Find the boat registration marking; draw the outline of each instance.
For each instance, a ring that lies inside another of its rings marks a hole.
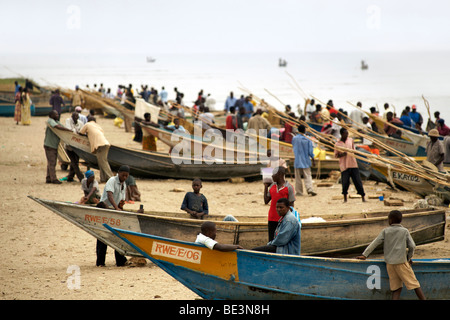
[[[152,247],[152,254],[189,262],[199,264],[201,263],[201,259],[202,251],[173,245],[154,241]]]
[[[74,142],[75,142],[82,145],[87,146],[89,145],[88,141],[85,140],[80,137],[75,136],[71,136],[71,141]]]

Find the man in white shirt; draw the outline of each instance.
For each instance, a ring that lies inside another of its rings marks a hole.
[[[125,203],[127,186],[125,182],[129,175],[130,169],[127,165],[122,165],[119,169],[117,175],[108,179],[99,203],[98,202],[97,207],[107,209],[113,207],[112,209],[118,210],[122,211],[124,203]],[[96,251],[97,257],[96,266],[105,266],[105,260],[107,248],[107,245],[97,239]],[[126,257],[115,251],[116,266],[124,266],[127,261]]]
[[[238,249],[243,249],[243,247],[239,245],[235,245],[221,244],[215,241],[216,236],[216,232],[217,232],[215,223],[211,221],[205,221],[201,227],[201,233],[199,233],[195,242],[196,243],[202,244],[212,250],[224,251],[232,251]]]
[[[355,127],[357,128],[360,127],[361,124],[363,124],[363,119],[365,115],[365,114],[362,110],[362,106],[361,102],[358,102],[356,107],[351,111],[350,115],[350,119],[355,123]]]
[[[70,160],[69,173],[66,180],[68,182],[74,182],[74,176],[76,175],[80,182],[84,179],[84,177],[79,167],[79,156],[72,150],[70,146],[65,145],[65,149],[66,153]],[[65,127],[71,130],[75,133],[79,133],[79,132],[83,125],[79,120],[79,116],[78,112],[73,112],[71,117],[67,118],[65,122]]]

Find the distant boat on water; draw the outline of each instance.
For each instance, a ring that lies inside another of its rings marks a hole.
[[[368,69],[368,65],[366,64],[364,60],[362,60],[361,63],[361,69],[364,70]]]
[[[279,60],[279,67],[286,67],[287,65],[287,61],[281,58]]]
[[[147,60],[148,63],[152,63],[156,61],[156,59],[152,57],[147,56],[146,60]]]

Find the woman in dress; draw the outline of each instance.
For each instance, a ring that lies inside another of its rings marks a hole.
[[[25,88],[22,93],[21,100],[21,124],[24,125],[30,125],[31,123],[31,100],[27,88]]]
[[[16,125],[18,125],[21,120],[21,98],[23,90],[22,86],[21,88],[20,86],[15,96],[15,105],[14,120],[16,121]]]

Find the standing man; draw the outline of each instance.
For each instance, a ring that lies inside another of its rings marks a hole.
[[[97,207],[106,209],[110,209],[122,211],[124,203],[125,203],[127,186],[125,182],[129,176],[130,168],[126,165],[122,165],[119,169],[117,175],[109,178],[106,184],[102,195],[100,201],[97,205]],[[97,257],[96,266],[105,266],[105,260],[107,249],[107,245],[97,239],[96,251]],[[116,266],[124,266],[127,261],[126,257],[115,251]]]
[[[65,148],[67,154],[70,160],[70,166],[69,173],[67,177],[67,182],[73,182],[75,174],[81,183],[84,177],[80,170],[79,165],[79,157],[72,149],[69,145],[66,145]],[[73,133],[79,133],[84,124],[79,120],[79,115],[76,111],[72,113],[71,117],[67,118],[65,124],[66,128],[70,129]]]
[[[277,212],[276,205],[277,207],[277,201],[282,198],[286,198],[289,202],[289,206],[293,206],[296,199],[295,198],[294,190],[291,184],[285,180],[285,173],[286,169],[283,167],[276,167],[273,171],[272,179],[274,183],[264,183],[264,201],[266,205],[271,201],[268,216],[268,234],[269,242],[273,240],[275,231],[278,225],[278,222],[280,218]]]
[[[270,131],[271,127],[272,127],[268,120],[262,117],[262,109],[258,108],[256,111],[254,116],[249,119],[248,123],[247,130],[253,129],[255,130],[255,134],[259,136],[260,135],[264,137],[267,137],[267,135]]]
[[[267,245],[254,248],[251,250],[283,254],[300,255],[301,251],[301,224],[298,218],[294,215],[290,209],[289,200],[285,198],[282,198],[277,201],[276,206],[277,213],[280,218],[275,233],[274,239],[267,244]]]
[[[417,109],[416,105],[412,105],[412,110],[409,115],[411,119],[414,123],[414,127],[418,128],[417,127],[418,124],[420,128],[423,123],[423,119],[422,115],[418,112],[417,113]]]
[[[312,184],[311,165],[314,165],[314,155],[312,142],[304,136],[307,128],[303,125],[299,125],[298,128],[299,134],[294,137],[292,141],[292,144],[295,157],[294,165],[295,173],[295,183],[296,195],[303,195],[303,191],[302,176],[303,175],[305,182],[305,186],[307,193],[313,196],[318,194],[312,189]]]
[[[163,86],[159,95],[160,95],[161,100],[165,105],[168,101],[168,92],[166,91],[164,86]]]
[[[365,201],[365,194],[356,159],[354,157],[350,152],[350,154],[345,151],[339,151],[335,148],[335,156],[339,159],[339,163],[341,172],[342,188],[342,193],[344,196],[344,202],[347,202],[347,195],[351,177],[354,184],[356,188],[358,194],[360,194],[364,203]],[[356,150],[352,139],[348,137],[348,132],[346,128],[341,128],[340,133],[342,138],[334,145],[337,147],[343,147],[349,149]]]
[[[47,160],[47,168],[46,183],[61,184],[61,181],[58,180],[56,174],[56,169],[55,169],[57,162],[58,147],[60,139],[49,127],[55,128],[59,130],[72,131],[64,127],[59,121],[59,115],[56,110],[52,110],[49,114],[49,117],[47,121],[47,127],[45,132],[44,147],[45,152]]]
[[[230,112],[231,112],[231,110],[230,108],[235,106],[237,100],[234,96],[234,93],[232,92],[230,92],[230,94],[227,98],[225,102],[225,106],[224,109],[225,113]]]
[[[248,120],[249,119],[251,118],[254,111],[254,106],[251,102],[251,100],[250,96],[246,96],[244,101],[243,106],[245,109],[245,114]]]
[[[52,107],[52,110],[56,110],[57,111],[59,116],[60,116],[62,111],[62,107],[65,105],[62,97],[61,97],[59,89],[56,89],[54,93],[51,97],[49,103]]]
[[[79,107],[81,108],[84,104],[84,99],[83,95],[79,89],[79,86],[77,85],[76,84],[75,91],[72,95],[72,101],[71,99],[72,107],[76,108]]]
[[[356,122],[356,126],[359,124],[363,124],[363,119],[365,115],[365,114],[362,110],[362,103],[360,102],[358,102],[355,108],[350,114],[350,118],[355,124]]]
[[[100,169],[100,182],[107,182],[109,178],[113,176],[109,163],[107,159],[110,144],[106,138],[105,138],[103,129],[96,123],[95,117],[89,115],[88,121],[80,130],[79,134],[83,135],[87,135],[90,143],[91,148],[91,152],[96,155],[99,169]]]
[[[437,129],[433,129],[429,131],[428,135],[430,138],[430,140],[427,145],[426,149],[427,157],[427,161],[431,162],[432,164],[436,166],[439,171],[445,171],[443,164],[444,160],[444,156],[445,154],[443,144],[439,139],[439,133]]]

